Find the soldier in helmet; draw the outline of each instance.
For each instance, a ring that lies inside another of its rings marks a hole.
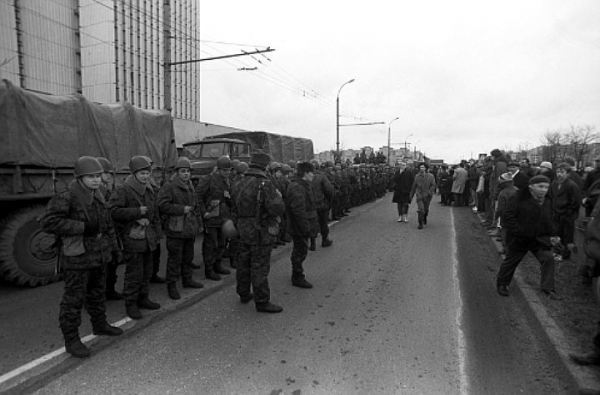
[[[166,216],[165,223],[165,230],[167,238],[166,244],[168,252],[167,271],[166,281],[168,294],[171,299],[176,300],[181,299],[176,283],[181,276],[183,288],[203,288],[202,284],[192,279],[193,270],[191,266],[194,256],[194,244],[201,220],[201,216],[196,204],[195,191],[191,181],[191,161],[186,157],[179,157],[175,166],[175,176],[163,186],[158,195],[158,205],[160,214]]]
[[[119,328],[112,326],[107,322],[105,305],[106,265],[112,261],[112,252],[117,250],[115,233],[109,210],[103,195],[100,190],[103,167],[95,157],[83,156],[76,160],[74,172],[76,179],[70,183],[66,191],[53,197],[48,204],[47,208],[40,221],[43,230],[60,238],[62,246],[58,257],[64,272],[64,292],[60,306],[59,321],[65,344],[66,351],[76,357],[82,358],[90,355],[90,351],[81,341],[78,330],[81,323],[81,311],[84,305],[90,316],[93,333],[97,335],[117,336],[124,332]]]
[[[302,264],[307,256],[310,238],[316,236],[318,231],[317,212],[311,184],[314,177],[314,166],[308,162],[302,162],[297,165],[296,174],[291,180],[287,192],[286,207],[290,224],[293,243],[293,248],[291,256],[292,270],[292,285],[302,288],[312,288],[312,284],[306,280]]]
[[[328,217],[334,193],[334,187],[329,181],[329,180],[321,171],[317,170],[319,165],[317,161],[313,159],[310,163],[315,167],[314,176],[311,184],[315,201],[316,208],[319,227],[322,238],[322,247],[330,247],[333,243],[329,237]],[[313,236],[310,240],[310,250],[316,250],[315,239]]]
[[[217,161],[216,171],[204,177],[200,178],[196,190],[196,195],[199,207],[204,223],[203,253],[205,268],[205,275],[207,279],[217,281],[221,280],[220,274],[231,274],[229,270],[222,267],[222,259],[226,241],[222,231],[222,226],[226,220],[230,218],[231,198],[231,185],[229,177],[231,169],[231,163],[229,157],[225,156],[221,156]]]
[[[115,288],[118,276],[117,275],[117,268],[120,263],[121,257],[120,251],[113,251],[113,259],[107,264],[106,279],[106,288],[105,292],[106,296],[106,300],[122,300],[123,298],[121,293],[117,292]],[[103,168],[103,172],[101,176],[102,181],[100,186],[100,190],[104,197],[106,202],[108,202],[111,194],[114,189],[114,170],[112,164],[107,158],[101,157],[95,158],[100,162]]]
[[[158,231],[160,224],[156,203],[155,192],[149,182],[151,167],[151,161],[145,156],[133,156],[128,163],[131,174],[122,184],[116,188],[110,199],[110,206],[113,219],[124,250],[124,258],[126,265],[123,294],[125,300],[126,314],[132,319],[137,320],[144,318],[139,309],[157,310],[161,305],[149,299],[149,282],[152,276],[152,254],[158,243]]]
[[[285,209],[281,194],[265,174],[266,167],[271,159],[267,154],[260,152],[252,153],[250,164],[244,178],[233,187],[232,193],[233,209],[240,240],[238,265],[236,275],[237,282],[236,291],[240,297],[242,303],[247,303],[254,299],[256,310],[260,312],[273,313],[278,313],[282,311],[281,307],[270,302],[270,290],[268,282],[268,276],[270,269],[270,258],[274,243],[279,232],[279,220]]]

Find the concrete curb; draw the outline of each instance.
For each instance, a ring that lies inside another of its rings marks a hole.
[[[574,387],[578,389],[578,394],[593,395],[600,395],[600,380],[596,369],[577,365],[570,360],[568,354],[577,348],[571,346],[568,339],[563,332],[550,315],[541,300],[539,290],[532,287],[526,283],[517,270],[514,277],[516,287],[513,287],[512,295],[519,299],[521,303],[535,319],[534,321],[537,327],[538,332],[545,335],[549,345],[551,345],[557,360],[560,361],[561,368],[566,376],[570,377]],[[500,257],[503,252],[503,246],[495,233],[484,229],[488,234],[490,240],[497,250]],[[483,222],[480,216],[478,215],[480,222]]]

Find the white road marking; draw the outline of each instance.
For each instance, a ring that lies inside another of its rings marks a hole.
[[[452,235],[453,263],[453,279],[455,292],[458,304],[456,316],[457,339],[458,347],[459,377],[460,394],[468,394],[468,379],[466,373],[465,363],[467,354],[465,337],[461,327],[463,312],[463,304],[460,289],[460,285],[458,275],[458,258],[457,237],[454,225],[454,219],[453,210],[450,210],[451,228]]]
[[[62,355],[66,353],[65,347],[62,347],[45,355],[19,367],[1,376],[0,377],[0,385],[2,385],[8,381],[53,359]],[[132,321],[128,316],[112,324],[113,326],[120,327],[131,321]],[[99,336],[91,334],[81,339],[83,343],[87,343]]]

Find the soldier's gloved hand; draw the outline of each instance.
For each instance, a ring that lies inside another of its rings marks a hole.
[[[96,222],[85,222],[84,232],[84,236],[94,236],[98,234],[100,229],[99,228],[99,224]]]

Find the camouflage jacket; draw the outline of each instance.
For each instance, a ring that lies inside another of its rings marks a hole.
[[[121,240],[124,250],[131,252],[144,252],[150,250],[155,250],[158,240],[158,230],[160,226],[160,221],[157,209],[156,200],[154,190],[150,184],[144,185],[138,182],[134,177],[130,176],[125,180],[124,184],[117,187],[111,196],[109,203],[111,213],[119,239]],[[145,238],[141,239],[136,239],[131,237],[131,230],[140,226],[138,220],[147,219],[149,223],[145,228]],[[147,206],[148,210],[146,214],[142,216],[140,206]]]
[[[325,210],[330,208],[330,204],[333,198],[334,192],[334,188],[327,177],[320,171],[314,171],[314,177],[312,183],[313,197],[314,195],[316,210]]]
[[[157,200],[160,214],[164,217],[164,229],[167,237],[174,238],[194,239],[198,231],[201,217],[196,200],[195,191],[190,181],[185,182],[179,177],[174,177],[162,187],[158,194]],[[184,213],[184,206],[191,206],[192,210],[187,214]]]
[[[63,247],[59,253],[59,260],[62,267],[66,269],[78,269],[82,270],[100,267],[112,260],[112,251],[117,250],[115,233],[108,206],[102,193],[99,189],[92,192],[76,180],[69,184],[66,191],[54,196],[48,203],[46,211],[40,218],[40,223],[43,230],[48,233],[53,234],[63,241],[70,236],[82,236],[85,252],[78,256],[65,256]],[[93,236],[83,236],[86,221],[98,224],[98,234]]]
[[[221,176],[217,171],[200,178],[196,190],[196,195],[199,211],[204,223],[205,227],[221,227],[225,220],[231,217],[230,211],[231,207],[231,186],[229,178]]]
[[[303,237],[312,237],[316,236],[318,230],[317,217],[315,202],[311,184],[307,181],[295,175],[290,179],[290,185],[288,186],[287,193],[286,207],[292,235]]]
[[[279,223],[285,209],[281,193],[277,189],[264,173],[257,169],[251,168],[246,171],[245,177],[233,186],[232,196],[234,219],[242,242],[247,245],[270,245],[274,243],[279,232]]]

